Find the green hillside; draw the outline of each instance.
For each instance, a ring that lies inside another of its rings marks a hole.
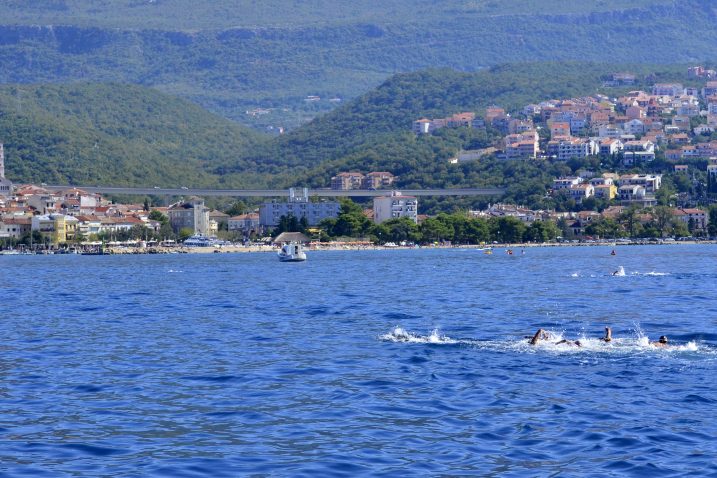
[[[671,0],[604,0],[593,2],[574,2],[566,0],[544,0],[474,1],[444,0],[422,3],[393,0],[378,2],[371,0],[307,0],[288,3],[283,0],[203,0],[5,0],[0,7],[0,15],[7,24],[72,24],[80,26],[96,26],[110,28],[181,30],[222,29],[241,27],[298,27],[365,22],[379,22],[393,24],[400,22],[423,23],[430,19],[436,21],[468,15],[474,18],[489,18],[497,16],[535,15],[547,12],[566,15],[583,15],[671,4]]]
[[[7,175],[17,182],[32,182],[161,186],[197,185],[212,186],[228,185],[239,186],[262,184],[264,177],[252,172],[254,166],[239,159],[262,140],[252,131],[212,114],[193,104],[142,87],[112,84],[63,85],[0,86],[0,142],[5,143]],[[228,165],[242,170],[242,174],[220,175]]]
[[[341,103],[333,100],[355,98],[396,73],[443,67],[469,72],[508,62],[543,61],[571,61],[672,63],[710,60],[717,44],[716,13],[710,0],[602,0],[591,3],[562,0],[523,0],[487,1],[445,0],[421,3],[398,0],[382,2],[313,0],[287,3],[277,1],[101,0],[8,0],[0,5],[0,83],[24,83],[81,81],[137,83],[190,99],[217,113],[253,126],[296,126]],[[304,101],[309,94],[321,97],[317,102]],[[259,114],[246,114],[257,106],[265,109]]]

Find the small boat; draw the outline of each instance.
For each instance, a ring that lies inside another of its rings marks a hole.
[[[303,245],[299,243],[288,243],[283,245],[281,249],[278,253],[279,260],[282,262],[298,262],[305,261],[307,258],[306,254],[303,249]]]

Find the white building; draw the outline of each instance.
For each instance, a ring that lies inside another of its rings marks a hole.
[[[619,153],[623,148],[623,143],[619,139],[615,138],[605,138],[600,141],[599,146],[599,154],[605,156],[610,156]]]
[[[311,202],[308,193],[308,189],[304,188],[302,194],[298,194],[294,188],[289,189],[289,198],[287,202],[279,202],[275,201],[262,204],[259,211],[259,220],[261,226],[275,227],[279,224],[282,216],[287,217],[292,216],[299,220],[305,217],[309,226],[313,226],[317,225],[324,219],[337,217],[340,210],[340,203],[333,201]]]
[[[407,217],[417,223],[417,198],[413,196],[404,196],[398,191],[394,191],[390,196],[374,197],[374,223],[380,223],[392,219]]]
[[[685,93],[685,89],[682,84],[676,83],[663,83],[653,85],[652,91],[652,95],[657,96],[668,96],[675,97],[683,95]]]
[[[624,164],[631,164],[642,161],[651,161],[655,159],[655,148],[653,143],[648,140],[632,140],[624,143],[623,154],[624,152]]]
[[[557,190],[568,189],[581,183],[583,179],[580,177],[564,177],[553,180],[553,190]]]
[[[569,191],[571,196],[577,203],[581,203],[585,199],[594,196],[594,189],[593,185],[587,183],[585,184],[581,184],[570,186]]]
[[[571,138],[559,141],[558,150],[558,159],[565,161],[574,158],[584,158],[597,153],[594,141],[587,139]]]
[[[620,176],[619,181],[620,186],[629,185],[639,185],[643,187],[647,193],[653,194],[660,189],[662,176],[661,174],[629,174]]]

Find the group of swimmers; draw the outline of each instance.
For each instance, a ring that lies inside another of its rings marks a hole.
[[[548,341],[551,337],[548,332],[541,328],[529,340],[529,345],[536,345],[541,341]],[[579,347],[583,346],[579,340],[573,340],[563,339],[553,343],[557,345],[562,344]],[[658,341],[652,342],[651,345],[658,347],[668,347],[668,337],[663,335],[659,337]],[[612,341],[612,331],[610,327],[605,327],[605,335],[599,339],[602,341],[608,343]]]

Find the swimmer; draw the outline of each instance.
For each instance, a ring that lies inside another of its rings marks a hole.
[[[573,341],[565,339],[562,340],[556,343],[556,345],[566,344],[567,345],[581,347],[582,345],[580,341],[578,340]]]
[[[541,341],[549,340],[550,336],[543,328],[539,329],[529,341],[529,345],[536,345]],[[572,341],[572,340],[563,339],[555,343],[556,345],[560,345],[564,344],[568,345],[581,347],[582,345],[579,340]]]
[[[668,340],[667,336],[662,335],[656,342],[652,342],[651,345],[658,347],[668,347]]]
[[[609,327],[605,327],[605,335],[601,340],[607,343],[607,342],[611,342],[612,338],[611,333],[611,328]]]
[[[535,345],[541,340],[547,340],[549,337],[548,333],[543,329],[541,329],[543,328],[539,329],[529,341],[530,346],[531,345]]]

